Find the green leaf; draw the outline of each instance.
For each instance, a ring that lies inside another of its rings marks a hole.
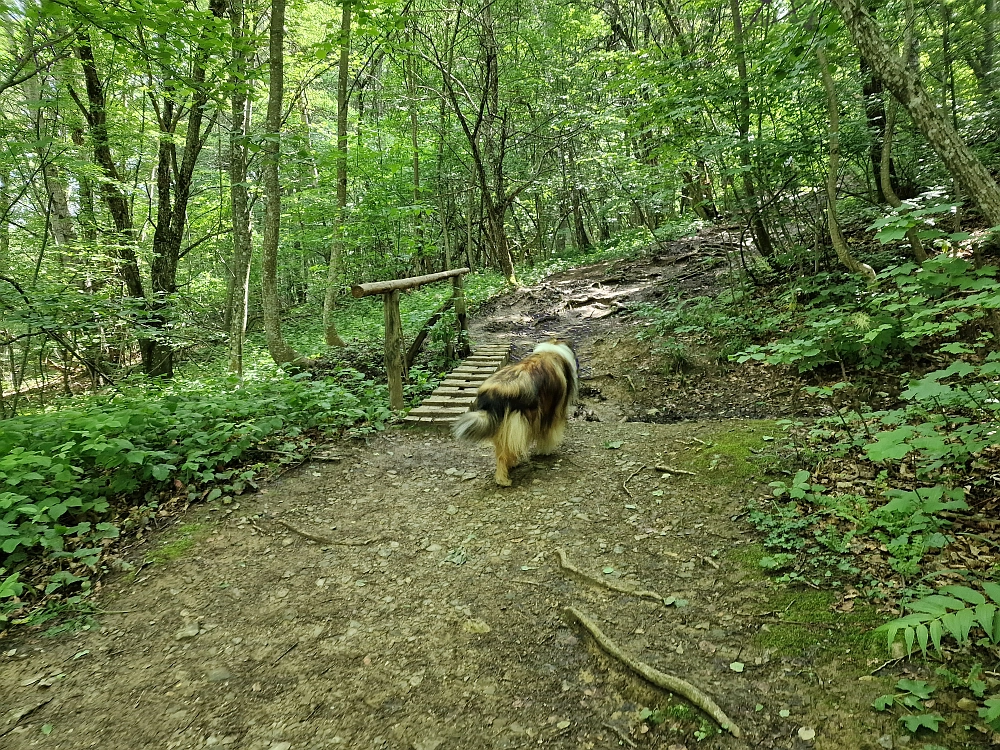
[[[992,582],[983,582],[982,586],[985,592],[994,603],[1000,604],[1000,585]]]
[[[873,701],[873,706],[876,711],[884,711],[893,706],[894,704],[894,695],[882,695]]]
[[[984,603],[978,605],[975,609],[975,619],[983,629],[987,636],[992,640],[994,629],[994,618],[997,612],[997,606],[989,603]]]
[[[1000,720],[1000,697],[992,697],[984,701],[985,706],[978,709],[978,715],[995,728],[994,724]]]
[[[929,628],[931,640],[934,645],[936,652],[941,653],[941,637],[943,629],[940,619],[935,619],[930,621]]]
[[[175,467],[168,464],[157,464],[152,469],[152,474],[155,479],[163,481],[168,478]]]
[[[946,720],[940,714],[919,714],[921,715],[900,716],[899,720],[911,733],[915,733],[923,727],[937,733],[940,724]]]
[[[982,604],[986,601],[984,596],[980,593],[969,587],[961,585],[947,585],[938,590],[956,597],[964,601],[974,605]]]
[[[918,646],[920,647],[922,653],[926,658],[927,654],[928,636],[929,636],[928,627],[922,623],[915,627]]]
[[[896,689],[916,696],[922,700],[928,700],[936,688],[925,681],[921,680],[914,680],[903,678],[896,682]]]

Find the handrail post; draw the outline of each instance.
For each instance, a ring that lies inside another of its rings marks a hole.
[[[400,294],[399,289],[383,293],[385,331],[385,364],[388,377],[391,410],[400,410],[404,407],[403,390],[403,375],[404,365],[402,328],[399,304]]]
[[[470,355],[470,347],[468,337],[468,331],[467,312],[463,276],[456,276],[452,278],[453,286],[453,297],[456,316],[456,352],[459,357],[464,359]]]

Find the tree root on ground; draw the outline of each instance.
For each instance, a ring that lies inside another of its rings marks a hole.
[[[683,698],[712,718],[722,729],[727,731],[737,738],[742,737],[742,731],[723,711],[713,700],[691,684],[682,679],[662,672],[638,660],[623,650],[603,633],[591,619],[573,607],[565,607],[564,613],[587,629],[601,648],[607,653],[652,684],[660,688]]]
[[[620,593],[653,600],[663,604],[665,598],[653,590],[637,590],[616,583],[591,576],[570,563],[563,549],[557,547],[556,551],[559,558],[560,566],[564,569],[584,580],[594,585]]]
[[[366,546],[376,542],[384,541],[384,538],[374,538],[366,540],[335,540],[324,537],[317,536],[297,528],[285,521],[277,519],[276,523],[294,533],[307,539],[323,545],[360,546]]]

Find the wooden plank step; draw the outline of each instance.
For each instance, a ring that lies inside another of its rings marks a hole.
[[[422,405],[461,406],[468,407],[475,403],[476,397],[471,395],[462,397],[448,396],[438,396],[432,395],[422,401]]]
[[[439,387],[435,389],[431,396],[444,396],[448,395],[453,396],[467,396],[471,398],[475,397],[478,387],[464,387],[451,386],[449,387]]]
[[[467,407],[451,407],[429,406],[421,406],[411,410],[410,414],[416,416],[436,416],[455,415],[456,417],[469,411]]]
[[[457,375],[450,375],[446,376],[445,380],[441,381],[440,385],[449,384],[475,383],[480,384],[489,378],[492,373],[486,374],[481,374],[461,373]]]
[[[441,417],[437,418],[421,417],[414,417],[408,416],[402,421],[406,424],[416,427],[421,427],[439,429],[450,427],[457,419],[457,417]]]

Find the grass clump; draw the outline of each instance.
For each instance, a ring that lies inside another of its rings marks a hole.
[[[145,560],[147,564],[159,565],[171,562],[185,556],[205,532],[205,525],[196,523],[181,525],[169,540],[147,553]]]

